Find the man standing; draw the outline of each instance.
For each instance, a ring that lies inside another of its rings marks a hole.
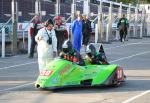
[[[80,53],[81,46],[82,38],[82,17],[79,13],[77,16],[77,19],[74,20],[72,24],[72,28],[73,38],[73,45],[74,49]]]
[[[127,33],[128,30],[127,30],[129,26],[129,24],[127,18],[126,19],[125,15],[124,13],[121,19],[120,17],[118,24],[117,23],[117,28],[119,28],[120,36],[120,41],[123,42],[125,41]]]
[[[55,57],[56,57],[57,51],[57,40],[54,28],[53,29],[54,25],[53,22],[50,18],[49,20],[47,20],[44,27],[38,31],[38,33],[35,38],[36,41],[38,45],[37,48],[38,54],[38,58],[39,70],[40,72],[45,69],[45,67],[49,62],[51,60]]]
[[[55,26],[54,25],[55,30],[57,39],[57,48],[58,56],[59,54],[62,50],[62,45],[65,40],[68,39],[68,33],[65,27],[65,25],[63,25],[62,21],[62,17],[60,16],[56,16],[55,18],[54,16]]]
[[[82,44],[85,46],[87,46],[89,42],[90,36],[91,30],[92,32],[91,28],[91,24],[90,19],[89,21],[86,15],[83,15],[83,17],[82,24],[83,24],[82,28],[83,40]]]
[[[34,19],[31,24],[31,26],[29,30],[31,39],[31,43],[30,50],[29,58],[33,58],[34,56],[34,49],[36,45],[35,38],[36,34],[37,36],[38,31],[41,27],[41,23],[39,19],[39,16],[37,15],[35,15]]]

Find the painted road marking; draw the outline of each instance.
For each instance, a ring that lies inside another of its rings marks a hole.
[[[4,67],[0,68],[0,70],[11,68],[22,66],[27,65],[33,64],[38,62],[36,61],[34,62],[30,62],[17,65],[7,66],[9,67]]]
[[[134,45],[143,43],[147,42],[150,42],[149,40],[146,41],[142,42],[144,41],[135,43],[130,43],[123,45],[114,47],[106,48],[107,49],[112,49],[126,46]],[[22,66],[32,64],[37,63],[37,61],[35,62],[31,62],[17,65],[10,66],[8,67],[4,67],[0,68],[0,70],[11,68]],[[19,56],[14,56],[17,57]],[[146,44],[147,44],[148,43],[146,43]],[[0,60],[0,62],[1,62],[1,61]],[[2,60],[2,62],[3,62],[3,61]]]
[[[115,60],[114,60],[109,63],[117,62],[115,61],[120,61],[125,59],[129,59],[136,56],[142,55],[148,53],[150,53],[150,51],[148,51],[146,52],[140,53],[133,55],[125,57]],[[140,97],[149,93],[150,93],[150,90],[146,90],[148,91],[145,91],[142,93],[127,100],[121,103],[128,103]]]
[[[129,43],[122,45],[117,46],[108,48],[105,48],[106,50],[113,49],[117,48],[122,47],[133,45],[142,44],[150,44],[150,43],[146,43],[149,42],[150,42],[150,41],[143,41],[145,42],[141,41],[143,42],[131,43]]]
[[[0,93],[4,93],[8,91],[15,90],[13,89],[18,89],[24,87],[26,87],[35,83],[36,82],[30,82],[32,83],[22,84],[24,85],[19,85],[14,87],[1,90],[0,89]]]
[[[148,53],[150,53],[150,51],[146,51],[148,52],[144,52],[133,55],[121,58],[116,60],[110,61],[110,63],[117,62],[115,61],[120,61],[125,59],[129,59],[136,56],[142,55]],[[19,88],[28,86],[36,82],[32,82],[32,83],[25,84],[18,86],[17,86],[10,88],[2,90],[0,90],[0,93],[2,93],[10,90],[17,89]],[[34,63],[35,63],[35,62],[34,61]],[[24,63],[24,65],[25,65],[25,64]],[[147,93],[147,92],[146,91],[146,93]]]
[[[33,83],[29,83],[17,86],[14,87],[1,90],[0,89],[0,93],[4,93],[4,92],[16,89],[24,87],[26,87],[35,83],[36,82],[31,82]],[[116,62],[117,61],[121,61],[122,60],[131,58],[137,56],[142,55],[148,53],[150,53],[150,51],[146,51],[148,52],[144,52],[133,55],[126,57],[121,58],[116,60],[111,61],[110,63]],[[123,102],[121,103],[128,103],[133,100],[137,98],[150,92],[150,90],[146,91],[142,93],[141,94],[134,97]],[[31,64],[38,63],[36,62],[29,62],[31,63],[27,63],[16,65],[11,66],[7,67],[0,68],[0,70],[4,69],[17,67]],[[146,42],[145,40],[144,42],[134,43],[132,43],[124,45],[114,47],[110,48],[105,48],[107,49],[111,49],[121,47],[132,45],[139,44]]]
[[[145,91],[142,93],[133,97],[122,102],[123,103],[129,103],[134,100],[143,96],[149,93],[150,93],[150,90],[146,90],[148,91]]]
[[[119,61],[126,59],[129,59],[133,57],[145,54],[150,53],[150,51],[146,51],[146,52],[137,53],[137,54],[129,56],[128,56],[115,60],[109,62],[111,63]]]

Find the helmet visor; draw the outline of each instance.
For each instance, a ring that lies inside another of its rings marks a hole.
[[[63,48],[63,52],[66,53],[68,53],[69,52],[68,48]]]

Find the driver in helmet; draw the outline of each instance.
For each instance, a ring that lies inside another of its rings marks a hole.
[[[86,59],[90,61],[92,65],[93,64],[108,64],[108,63],[104,57],[106,57],[102,55],[102,53],[96,51],[96,49],[94,45],[93,44],[89,44],[88,46],[87,44],[86,53]]]
[[[67,40],[63,43],[62,48],[62,52],[60,53],[60,57],[64,59],[69,61],[74,62],[82,66],[83,66],[85,65],[84,61],[81,56],[80,53],[79,53],[73,48],[72,43],[68,40]]]

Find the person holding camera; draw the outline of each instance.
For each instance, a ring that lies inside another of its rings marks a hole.
[[[38,33],[35,38],[36,43],[37,41],[38,47],[37,45],[38,58],[39,70],[40,72],[45,69],[45,67],[51,59],[52,60],[55,56],[56,58],[57,50],[57,40],[55,32],[54,27],[53,21],[50,19],[46,21],[44,27],[38,31]]]

